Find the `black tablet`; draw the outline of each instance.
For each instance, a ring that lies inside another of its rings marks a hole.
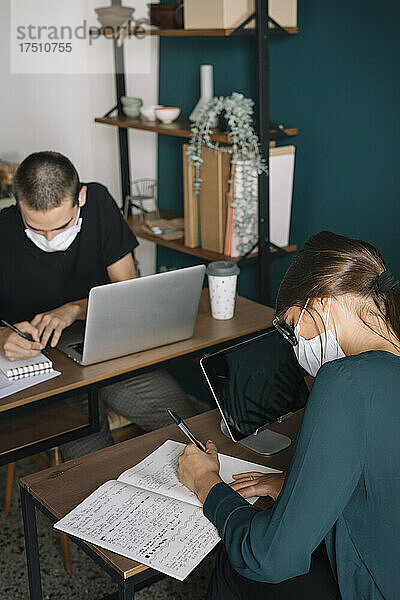
[[[289,413],[293,413],[305,406],[309,393],[304,378],[305,373],[299,365],[291,345],[272,327],[265,333],[202,358],[200,364],[229,433],[234,441],[239,441],[267,425],[277,421]]]

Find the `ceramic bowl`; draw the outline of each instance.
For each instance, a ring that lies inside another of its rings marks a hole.
[[[132,118],[138,118],[140,115],[140,107],[133,106],[123,106],[122,109],[124,114],[129,117]]]
[[[156,121],[157,119],[155,112],[155,110],[163,107],[160,105],[146,105],[141,107],[140,112],[141,115],[144,120],[151,121]]]
[[[176,107],[163,107],[155,109],[155,113],[158,119],[165,124],[169,124],[176,120],[180,116],[181,109]]]
[[[112,6],[108,7],[104,7],[95,9],[96,14],[99,21],[103,27],[111,27],[116,30],[120,26],[130,18],[135,10],[135,8],[128,7],[122,6]]]
[[[127,106],[134,108],[140,109],[140,108],[143,104],[143,103],[142,99],[133,97],[122,96],[121,98],[121,102],[124,107]]]

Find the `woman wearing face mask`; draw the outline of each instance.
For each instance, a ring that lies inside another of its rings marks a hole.
[[[323,232],[312,237],[293,261],[282,282],[278,293],[275,326],[292,345],[299,362],[316,379],[310,394],[288,472],[284,475],[239,474],[231,487],[220,481],[216,446],[209,442],[207,455],[190,444],[180,458],[179,475],[182,482],[195,492],[204,504],[204,513],[216,526],[224,542],[210,585],[209,599],[244,598],[326,600],[341,598],[345,600],[396,600],[400,592],[400,289],[377,250],[367,243]],[[267,495],[276,500],[273,509],[264,512],[243,499],[255,495]]]

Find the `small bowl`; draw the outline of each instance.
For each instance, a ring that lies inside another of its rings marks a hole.
[[[145,105],[140,108],[140,113],[143,119],[149,121],[156,121],[157,119],[155,112],[156,109],[161,108],[162,108],[162,105]]]
[[[124,114],[129,117],[132,118],[136,118],[140,117],[140,109],[139,107],[123,106],[122,109]]]
[[[143,100],[139,98],[123,96],[121,98],[121,102],[123,106],[128,106],[132,108],[136,108],[140,109],[140,108],[143,104]]]
[[[155,109],[155,113],[158,119],[165,124],[169,124],[176,120],[179,116],[181,112],[181,109],[176,107],[164,107]]]
[[[112,28],[116,30],[125,22],[132,17],[132,15],[135,10],[135,8],[119,6],[112,6],[108,7],[98,8],[94,10],[97,14],[97,18],[103,27],[108,27]]]

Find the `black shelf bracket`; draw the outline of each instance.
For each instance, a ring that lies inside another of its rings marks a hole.
[[[268,23],[271,23],[276,29],[278,34],[278,32],[288,35],[290,35],[288,30],[284,27],[279,24],[276,20],[269,16],[268,17]]]
[[[259,240],[257,240],[249,250],[241,257],[237,263],[239,267],[240,266],[247,262],[247,261],[250,256],[258,246],[259,244]]]
[[[118,103],[110,109],[102,118],[106,118],[110,116],[112,113],[113,112],[118,109],[119,105],[119,103]]]
[[[250,261],[257,260],[258,255],[252,256],[252,254],[259,245],[259,240],[257,240],[249,250],[237,261],[237,265],[240,266]],[[270,241],[269,242],[269,249],[270,257],[276,258],[289,255],[288,251]]]
[[[283,124],[278,124],[271,122],[270,123],[270,134],[271,138],[276,139],[291,137],[285,130],[285,128]]]
[[[230,35],[235,35],[243,33],[247,33],[245,29],[245,28],[251,21],[255,19],[257,13],[253,12],[250,16],[245,19],[240,25],[236,27]]]
[[[237,35],[249,33],[249,31],[245,29],[247,25],[256,18],[256,12],[253,12],[250,16],[245,19],[241,24],[234,29],[230,35]],[[281,25],[274,19],[268,15],[267,21],[269,25],[270,22],[276,29],[276,31],[272,30],[275,33],[281,33],[289,35],[289,31]]]

